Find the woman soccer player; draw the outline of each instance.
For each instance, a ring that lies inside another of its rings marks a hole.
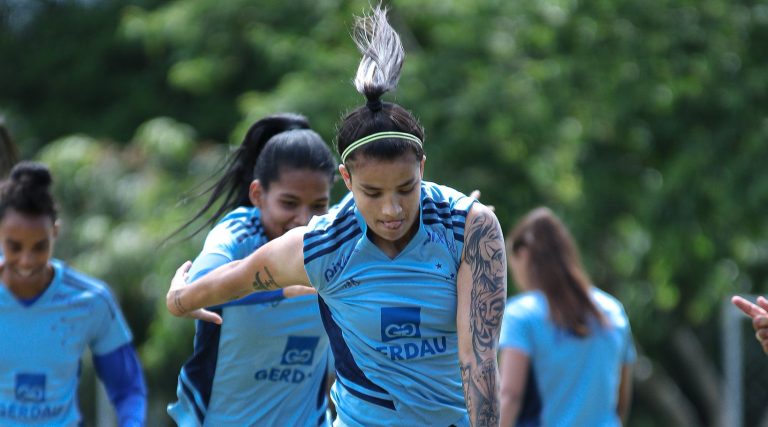
[[[541,401],[540,426],[620,426],[628,411],[631,387],[631,364],[636,357],[628,319],[620,302],[591,285],[581,266],[577,249],[567,229],[548,208],[540,208],[532,211],[519,222],[508,239],[509,262],[516,282],[524,292],[510,300],[505,311],[500,341],[501,353],[501,405],[502,426],[510,427],[521,421],[518,416],[526,383],[532,381]],[[535,374],[533,378],[528,375],[530,366]]]
[[[296,284],[314,287],[318,293],[321,313],[335,358],[337,378],[331,392],[338,414],[336,425],[461,426],[498,424],[498,372],[496,358],[497,341],[506,292],[506,260],[501,230],[492,210],[452,189],[422,180],[424,167],[423,130],[411,113],[395,103],[381,102],[381,96],[396,86],[404,55],[398,35],[387,23],[385,11],[376,8],[372,16],[357,21],[357,41],[364,55],[354,85],[369,101],[343,118],[337,134],[337,146],[343,164],[338,168],[353,198],[339,208],[264,245],[242,261],[230,263],[188,285],[184,284],[185,264],[177,272],[167,296],[167,306],[174,315],[189,315],[220,323],[221,318],[200,308],[252,292],[270,290]]]
[[[131,342],[131,334],[120,310],[108,288],[104,283],[74,270],[61,261],[51,257],[58,232],[57,212],[49,188],[53,180],[45,165],[23,161],[13,168],[9,179],[0,184],[0,241],[4,258],[0,258],[0,322],[4,326],[0,343],[0,426],[54,425],[61,426],[78,425],[82,420],[76,403],[81,358],[86,348],[90,348],[97,375],[101,379],[116,410],[120,426],[144,426],[146,410],[146,392],[141,367]]]
[[[181,369],[177,389],[178,401],[168,406],[168,413],[181,426],[247,426],[262,425],[321,426],[326,424],[326,379],[330,354],[327,336],[322,326],[316,294],[285,299],[283,293],[307,288],[293,287],[288,289],[256,294],[211,309],[227,320],[222,326],[205,322],[197,322],[193,354]],[[329,148],[304,117],[294,114],[278,114],[261,119],[252,125],[239,148],[229,160],[224,174],[211,188],[211,195],[206,204],[185,226],[204,215],[213,205],[223,199],[207,224],[217,223],[208,235],[203,250],[192,265],[191,278],[197,279],[217,267],[244,258],[266,243],[299,226],[305,226],[312,216],[326,213],[336,164]]]

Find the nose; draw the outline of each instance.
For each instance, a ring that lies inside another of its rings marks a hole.
[[[401,214],[403,210],[399,198],[396,196],[392,196],[385,199],[382,208],[382,213],[385,218],[389,218],[393,219],[400,218]]]
[[[26,252],[22,252],[22,253],[18,259],[18,265],[22,268],[28,268],[34,266],[35,260],[35,256],[29,251],[24,251]]]
[[[307,225],[312,216],[313,216],[311,212],[310,208],[305,206],[300,209],[299,210],[294,218],[294,222],[295,222],[297,226],[303,226]]]

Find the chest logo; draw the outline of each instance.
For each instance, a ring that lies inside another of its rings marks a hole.
[[[317,345],[319,341],[319,337],[307,337],[289,336],[283,354],[281,361],[281,365],[311,365]]]
[[[46,374],[26,373],[17,373],[15,380],[15,396],[18,401],[27,402],[45,402]]]
[[[381,336],[382,342],[387,342],[402,338],[412,338],[421,337],[420,324],[420,307],[383,307],[381,310]]]

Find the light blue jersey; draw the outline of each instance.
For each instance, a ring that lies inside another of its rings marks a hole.
[[[365,426],[431,426],[468,425],[459,366],[456,319],[457,299],[456,278],[461,261],[466,216],[474,200],[449,188],[422,182],[419,229],[407,246],[392,260],[366,236],[366,223],[352,200],[326,216],[313,218],[304,239],[304,263],[309,279],[318,291],[324,324],[330,338],[336,363],[337,379],[331,391],[338,415],[336,425]]]
[[[76,398],[81,358],[87,346],[95,356],[107,355],[131,342],[131,333],[112,295],[104,283],[75,271],[59,260],[53,259],[54,277],[47,289],[32,304],[23,304],[0,282],[0,321],[3,325],[0,342],[0,425],[5,427],[20,426],[77,426],[81,419]]]
[[[550,318],[547,300],[541,291],[526,292],[510,299],[506,308],[501,329],[500,348],[514,348],[528,354],[534,371],[536,384],[541,400],[541,426],[621,426],[617,411],[620,377],[620,371],[623,365],[634,362],[636,355],[628,319],[620,302],[606,293],[593,287],[591,291],[592,299],[604,314],[609,325],[601,328],[595,320],[590,336],[580,338],[554,325]]]
[[[327,405],[325,386],[330,353],[328,341],[320,319],[317,296],[282,299],[282,291],[256,293],[239,301],[214,308],[224,318],[223,326],[197,321],[194,355],[182,367],[177,388],[178,402],[169,405],[168,412],[180,426],[317,426],[326,424],[325,416]],[[203,250],[193,264],[190,274],[192,280],[202,276],[216,267],[245,257],[268,241],[261,225],[259,208],[240,207],[225,216],[208,235]]]

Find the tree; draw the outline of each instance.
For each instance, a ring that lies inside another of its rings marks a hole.
[[[719,400],[718,311],[723,297],[737,292],[768,293],[768,225],[761,211],[768,201],[768,180],[758,159],[768,158],[765,91],[768,75],[761,48],[768,40],[768,9],[758,2],[714,0],[612,1],[538,0],[457,2],[415,0],[391,2],[391,19],[403,39],[408,54],[398,91],[385,97],[413,110],[426,127],[427,177],[467,191],[480,188],[506,228],[529,208],[546,203],[574,230],[595,283],[617,295],[626,306],[642,356],[631,426],[671,423],[716,425]],[[77,135],[45,148],[40,158],[51,160],[74,227],[60,250],[117,285],[136,306],[133,320],[155,388],[168,396],[187,346],[169,331],[192,326],[169,320],[158,301],[175,266],[195,254],[199,241],[161,248],[162,257],[147,257],[158,238],[133,238],[172,230],[186,215],[173,207],[178,197],[210,172],[224,149],[208,140],[238,142],[252,120],[275,111],[296,111],[307,115],[328,141],[342,113],[363,101],[350,85],[359,57],[349,37],[353,14],[365,12],[369,3],[356,0],[265,2],[197,0],[136,3],[112,1],[90,6],[74,2],[50,2],[21,30],[3,21],[0,52],[25,72],[0,70],[2,81],[23,81],[24,90],[0,87],[0,111],[10,111],[29,135],[60,136],[61,129],[97,134],[97,139]],[[57,52],[93,71],[89,64],[111,64],[109,51],[126,53],[136,61],[115,76],[62,66],[54,54],[23,55],[32,45],[64,37],[64,31],[46,30],[98,12],[111,29],[96,26],[103,44]],[[121,120],[107,120],[108,102],[73,102],[46,80],[58,68],[80,75],[74,85],[120,101]],[[765,405],[747,407],[747,420],[762,419]],[[137,124],[156,116],[174,117],[149,122],[131,136]],[[192,123],[196,132],[177,122]]]

